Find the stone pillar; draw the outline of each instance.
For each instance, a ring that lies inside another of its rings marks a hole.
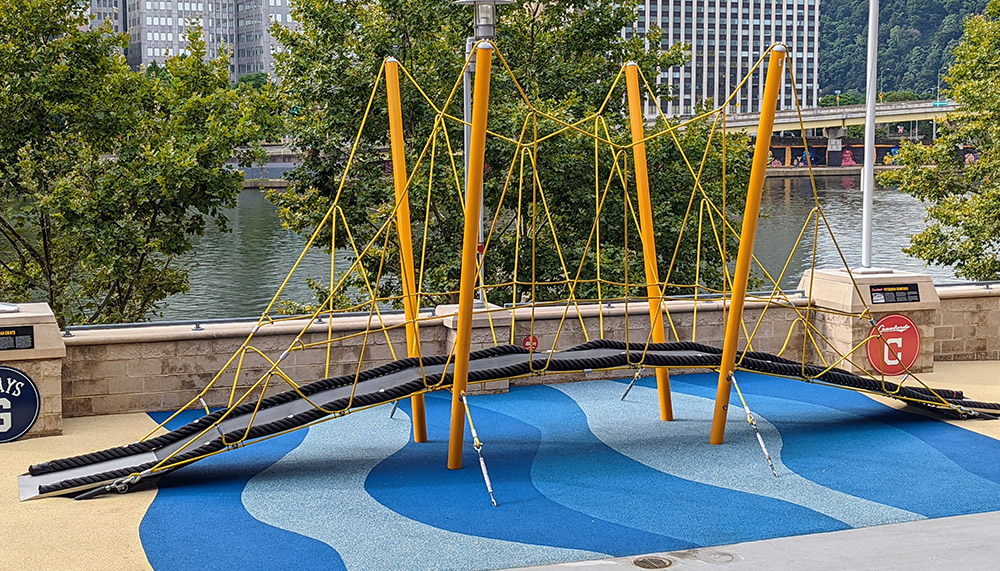
[[[797,287],[810,295],[818,307],[848,314],[860,314],[867,303],[875,322],[889,314],[903,314],[917,325],[921,340],[919,355],[910,370],[915,373],[933,371],[935,328],[940,301],[930,276],[897,270],[871,268],[852,271],[857,288],[856,290],[846,270],[817,269],[814,276],[807,269]],[[811,315],[811,321],[817,330],[829,339],[832,348],[817,337],[815,341],[828,364],[840,359],[837,353],[845,355],[868,337],[873,325],[870,321],[849,315],[818,312]],[[860,368],[874,371],[863,346],[839,367],[852,372],[858,372]],[[806,357],[817,364],[823,363],[813,351]],[[906,295],[889,293],[903,290],[912,290]],[[813,344],[807,341],[806,346],[814,350]]]
[[[39,416],[33,427],[21,438],[62,434],[62,363],[66,350],[59,327],[49,306],[44,303],[17,304],[16,311],[0,311],[0,331],[11,333],[10,337],[18,338],[16,343],[0,342],[0,365],[17,369],[26,374],[37,386],[40,399]]]

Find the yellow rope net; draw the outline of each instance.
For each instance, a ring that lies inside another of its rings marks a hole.
[[[686,201],[683,218],[676,224],[677,238],[658,287],[670,341],[692,341],[720,345],[726,308],[722,301],[732,287],[731,264],[739,234],[731,204],[746,189],[731,187],[723,171],[721,197],[707,190],[705,178],[720,157],[724,172],[732,136],[726,134],[726,110],[771,52],[765,52],[730,96],[715,107],[683,121],[668,121],[654,95],[646,99],[657,112],[656,129],[639,142],[627,141],[610,126],[609,113],[621,113],[623,72],[614,78],[602,103],[586,118],[570,120],[534,104],[519,84],[499,49],[497,73],[524,113],[514,133],[488,131],[488,149],[501,148],[508,162],[490,166],[503,174],[492,202],[486,205],[477,289],[482,303],[474,311],[485,335],[476,338],[479,345],[521,344],[535,352],[553,352],[595,338],[650,344],[647,285],[634,267],[642,267],[635,188],[628,161],[637,143],[673,145],[691,186],[676,189],[670,199]],[[354,375],[355,383],[365,369],[407,356],[404,316],[397,310],[403,299],[392,261],[397,203],[378,210],[369,228],[359,231],[342,204],[372,110],[384,103],[384,63],[375,81],[329,209],[249,335],[208,384],[183,409],[198,409],[206,397],[229,408],[255,402],[254,418],[264,396],[290,389],[326,415],[307,426],[364,408],[351,402],[340,410],[326,410],[300,388],[318,377]],[[754,269],[766,292],[749,296],[743,327],[747,349],[761,348],[803,363],[801,379],[821,383],[820,375],[806,375],[805,363],[819,361],[826,371],[850,365],[857,374],[884,382],[885,378],[868,372],[857,355],[871,337],[844,351],[816,325],[818,314],[870,323],[871,308],[853,314],[818,307],[812,298],[782,288],[798,250],[811,241],[810,275],[815,276],[819,234],[828,234],[846,270],[847,264],[820,204],[810,162],[814,203],[782,268],[774,275],[755,259]],[[415,211],[424,213],[412,226],[423,239],[415,250],[419,312],[414,321],[419,332],[453,318],[456,311],[437,302],[456,298],[458,291],[423,291],[435,269],[429,255],[437,245],[428,239],[434,220],[434,197],[444,194],[461,203],[465,194],[454,133],[468,124],[452,112],[461,81],[461,74],[443,102],[435,102],[402,66],[407,85],[433,113],[433,124],[419,148],[412,148],[406,191]],[[589,212],[567,211],[567,205],[553,203],[546,181],[546,153],[563,137],[592,142],[593,194]],[[305,316],[287,316],[278,311],[289,284],[304,279],[303,262],[311,249],[329,250],[329,294]],[[700,156],[692,156],[681,142],[685,129],[708,125],[706,146]],[[558,232],[567,216],[588,238],[568,251]],[[231,448],[272,437],[252,438],[253,418],[242,435],[225,443]],[[200,458],[172,461],[184,448],[159,462],[152,472],[171,469]],[[490,258],[508,251],[506,271],[488,271]],[[443,388],[441,375],[424,375],[425,392]],[[694,263],[694,278],[688,283],[676,283],[682,266]],[[951,407],[930,388],[924,404]],[[703,273],[712,270],[722,278],[710,285]],[[622,242],[609,252],[608,236],[619,236]],[[215,432],[229,411],[201,434]],[[539,258],[558,270],[542,273]],[[794,75],[788,75],[792,94],[798,94]],[[547,361],[529,374],[547,373]],[[648,94],[656,93],[639,72]],[[717,267],[708,267],[706,260],[717,260]],[[630,366],[642,368],[641,358]]]

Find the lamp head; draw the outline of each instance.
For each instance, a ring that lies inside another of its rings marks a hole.
[[[496,5],[512,4],[514,0],[456,0],[455,5],[470,5],[474,7],[474,38],[478,40],[485,39],[492,39],[495,37],[496,15]]]

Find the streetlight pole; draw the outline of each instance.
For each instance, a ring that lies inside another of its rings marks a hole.
[[[495,38],[496,22],[496,5],[512,4],[514,0],[456,0],[454,4],[464,6],[474,6],[474,29],[473,36],[466,39],[465,50],[466,59],[469,63],[463,75],[463,108],[464,134],[463,159],[466,182],[466,199],[468,197],[469,152],[471,137],[471,123],[473,104],[472,86],[476,69],[475,46],[478,41],[491,41]],[[484,230],[482,200],[481,196],[480,201],[480,217],[478,235],[478,254],[477,258],[480,281],[482,276],[482,260],[484,241]],[[476,303],[480,305],[485,305],[485,292],[480,288]]]
[[[871,269],[871,250],[872,216],[874,184],[875,142],[875,108],[877,93],[877,59],[878,37],[878,12],[879,4],[878,0],[869,0],[867,67],[866,96],[866,110],[864,148],[864,163],[862,180],[863,196],[861,265],[863,269]]]

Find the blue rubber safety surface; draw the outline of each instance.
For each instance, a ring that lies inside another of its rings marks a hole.
[[[407,400],[391,420],[387,404],[235,451],[221,454],[165,476],[139,531],[152,568],[162,571],[178,569],[495,569],[692,548],[996,510],[1000,507],[1000,442],[941,421],[893,409],[857,393],[755,374],[736,375],[781,477],[772,476],[734,391],[725,446],[708,445],[716,374],[672,376],[675,422],[659,422],[654,379],[641,379],[623,402],[624,381],[600,381],[514,388],[507,394],[470,397],[470,405],[500,507],[491,506],[467,428],[463,470],[446,470],[450,393],[427,395],[428,443],[411,443]],[[194,414],[173,420],[178,426],[198,416]]]

